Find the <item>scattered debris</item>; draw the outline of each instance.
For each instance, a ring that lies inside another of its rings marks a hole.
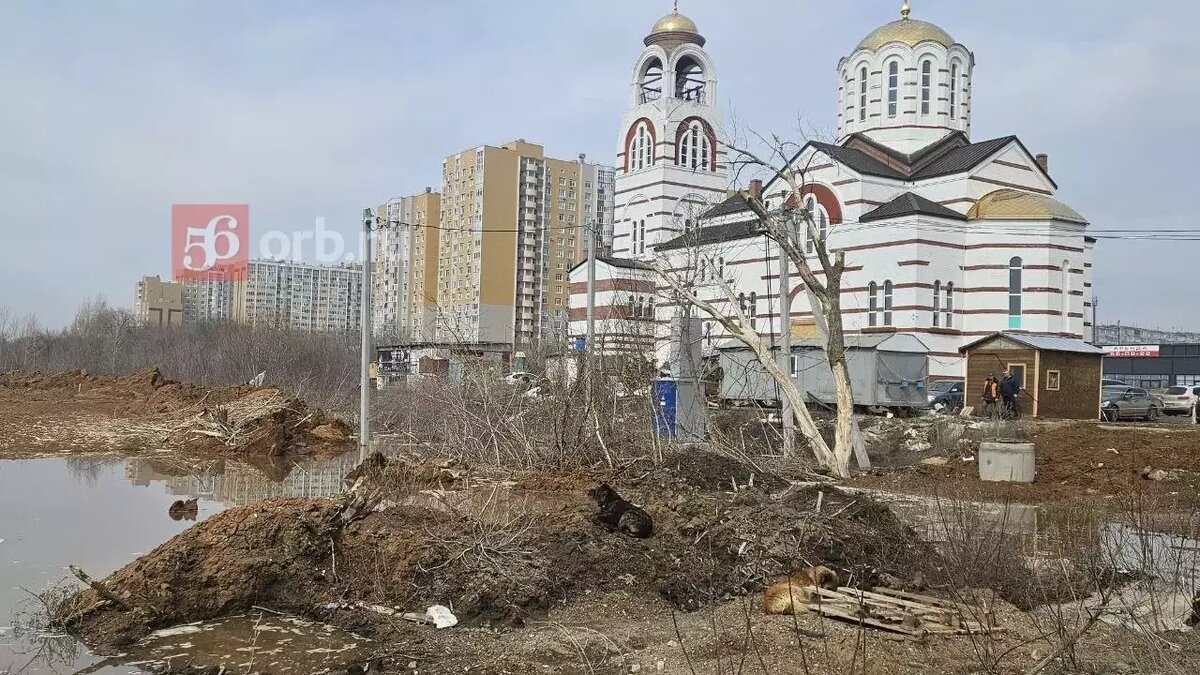
[[[920,464],[928,466],[946,466],[949,462],[949,458],[938,456],[924,458],[920,462]]]
[[[992,613],[951,601],[880,587],[867,591],[845,586],[834,590],[818,587],[812,590],[819,597],[807,603],[807,608],[824,616],[836,618],[887,631],[901,633],[913,636],[978,634],[998,631]]]
[[[426,615],[436,628],[441,629],[452,627],[458,624],[458,620],[451,610],[443,605],[431,605],[427,610]]]

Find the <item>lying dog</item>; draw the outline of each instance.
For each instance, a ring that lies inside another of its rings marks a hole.
[[[619,531],[636,538],[649,538],[653,531],[653,521],[646,511],[624,499],[607,484],[600,484],[588,493],[595,500],[600,510],[593,520],[614,532]]]
[[[813,601],[820,595],[811,589],[820,588],[835,590],[839,587],[838,575],[832,570],[822,565],[803,569],[768,586],[764,593],[764,610],[766,614],[793,614],[797,606]]]

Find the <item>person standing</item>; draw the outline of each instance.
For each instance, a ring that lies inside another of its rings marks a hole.
[[[998,395],[997,377],[993,374],[989,374],[986,378],[982,394],[983,406],[982,411],[984,416],[991,416],[994,412]]]
[[[1018,416],[1016,404],[1016,398],[1020,390],[1020,386],[1017,382],[1011,370],[1005,376],[1000,385],[1000,393],[1003,403],[1004,413],[1011,418],[1015,419]]]

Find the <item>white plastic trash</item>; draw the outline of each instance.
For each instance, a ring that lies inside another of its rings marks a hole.
[[[442,605],[432,605],[427,610],[427,616],[434,624],[436,628],[441,629],[455,626],[458,622],[457,617],[452,613],[450,609]]]

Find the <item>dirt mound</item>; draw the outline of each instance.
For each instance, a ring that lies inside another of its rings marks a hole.
[[[314,608],[361,601],[419,611],[432,604],[447,604],[467,624],[520,624],[572,599],[594,592],[623,591],[690,610],[759,590],[774,577],[817,562],[827,563],[852,583],[871,583],[879,574],[905,575],[923,553],[913,536],[888,510],[860,496],[845,495],[835,490],[798,490],[777,499],[760,490],[701,496],[692,491],[670,492],[645,484],[652,497],[643,503],[656,522],[656,536],[643,541],[608,532],[591,521],[595,506],[582,492],[542,508],[514,508],[493,492],[481,509],[454,505],[455,493],[437,492],[442,508],[425,508],[414,502],[383,501],[381,509],[343,529],[336,518],[345,499],[273,500],[224,512],[186,531],[110,577],[105,584],[135,609],[127,611],[104,603],[94,591],[87,591],[59,617],[95,645],[115,647],[159,627],[232,613],[256,604],[330,620],[334,617]]]
[[[735,490],[735,483],[739,489],[753,484],[764,489],[773,490],[780,489],[787,485],[786,481],[760,468],[755,467],[744,460],[694,447],[690,447],[664,456],[663,465],[657,472],[660,477],[671,480],[679,487],[688,487],[703,490]]]
[[[271,455],[322,448],[344,448],[350,437],[350,429],[341,420],[307,408],[304,402],[274,389],[243,386],[212,389],[168,380],[156,369],[146,369],[121,378],[99,377],[80,370],[60,373],[12,372],[0,374],[0,435],[15,437],[18,449],[77,450],[132,450],[169,448],[187,451]]]

